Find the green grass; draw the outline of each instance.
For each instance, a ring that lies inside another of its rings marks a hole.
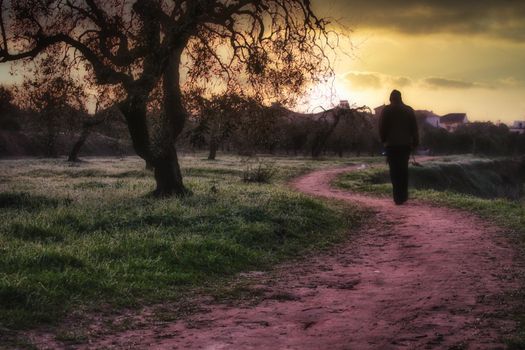
[[[501,225],[521,234],[525,238],[525,208],[523,198],[516,194],[522,194],[524,175],[517,172],[520,170],[500,160],[495,161],[474,159],[469,161],[463,157],[462,161],[446,162],[440,161],[425,163],[423,167],[410,167],[410,197],[432,203],[470,211],[482,217],[492,220]],[[346,173],[338,177],[334,182],[336,186],[354,191],[374,194],[381,196],[390,196],[392,191],[387,167],[382,165],[355,172]]]
[[[45,323],[56,323],[71,312],[91,312],[115,308],[126,308],[180,300],[185,295],[208,285],[226,283],[229,277],[241,271],[268,269],[275,263],[300,256],[312,250],[325,248],[348,237],[347,227],[357,227],[367,214],[357,208],[328,203],[295,193],[285,186],[285,180],[310,169],[349,163],[348,159],[333,159],[315,161],[276,157],[269,159],[278,169],[275,182],[268,184],[250,184],[242,182],[243,160],[237,157],[224,157],[212,163],[197,157],[181,157],[186,183],[194,195],[181,199],[155,199],[148,195],[154,188],[152,177],[138,158],[128,158],[121,160],[93,159],[72,167],[60,160],[13,160],[0,162],[0,176],[8,180],[0,184],[0,329],[22,329]],[[60,338],[84,338],[76,334],[64,333]]]

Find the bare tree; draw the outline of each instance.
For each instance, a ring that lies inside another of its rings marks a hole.
[[[242,155],[250,156],[260,151],[273,153],[278,144],[281,137],[284,131],[281,122],[282,114],[278,110],[261,105],[256,99],[246,99],[244,110],[239,119],[235,134],[233,138],[234,143]]]
[[[39,61],[37,66],[27,74],[23,83],[15,88],[16,102],[21,107],[36,112],[36,117],[33,121],[41,136],[46,156],[57,157],[57,140],[60,133],[66,129],[70,131],[75,128],[75,120],[78,114],[85,113],[86,96],[83,87],[69,75],[65,73],[67,66],[58,62],[52,57],[45,57]]]
[[[72,147],[69,153],[68,158],[68,162],[80,162],[79,155],[80,151],[91,134],[94,128],[109,122],[110,121],[114,121],[118,119],[116,116],[120,113],[112,107],[101,110],[99,101],[97,101],[94,115],[89,115],[82,123],[82,129],[80,134],[78,138]]]
[[[375,139],[377,141],[376,131],[372,125],[370,109],[364,106],[362,107],[349,109],[341,118],[337,127],[333,132],[327,146],[333,150],[339,157],[342,157],[345,150],[349,151],[354,150],[357,156],[361,156],[361,152],[366,149],[370,150]]]
[[[222,144],[231,136],[240,121],[240,116],[247,108],[248,101],[238,94],[233,93],[229,93],[213,95],[211,98],[203,98],[199,93],[191,94],[189,99],[193,107],[195,123],[195,127],[190,132],[192,140],[202,140],[209,145],[209,151],[208,160],[215,160],[217,151]]]
[[[341,121],[345,121],[351,123],[353,128],[358,132],[359,125],[355,120],[363,115],[361,114],[365,112],[369,109],[367,107],[351,108],[345,108],[337,107],[330,110],[322,112],[318,118],[311,120],[311,124],[310,127],[312,128],[310,144],[311,150],[311,155],[313,158],[317,158],[326,150],[328,142],[333,135],[335,130],[339,126]],[[355,136],[351,134],[344,136],[351,137]]]
[[[91,84],[114,86],[117,105],[126,119],[135,151],[153,167],[156,181],[156,194],[161,196],[186,194],[175,150],[175,141],[183,129],[187,115],[181,97],[181,88],[184,80],[188,86],[225,87],[233,89],[256,92],[265,98],[279,97],[288,100],[304,91],[309,85],[326,79],[332,72],[327,51],[335,46],[327,27],[327,22],[314,14],[309,0],[93,0],[0,0],[0,32],[2,41],[0,47],[0,62],[27,60],[45,52],[49,55],[70,55]],[[162,99],[159,135],[152,136],[147,120],[148,110],[151,106],[151,93],[162,84]]]

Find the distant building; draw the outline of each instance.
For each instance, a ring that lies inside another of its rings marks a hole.
[[[518,133],[520,134],[524,134],[525,132],[525,121],[514,121],[514,123],[509,128],[510,132]]]
[[[432,111],[424,110],[416,110],[415,112],[417,116],[418,115],[422,116],[424,121],[428,124],[434,127],[439,128],[440,126],[440,116],[436,114]]]
[[[346,109],[350,109],[350,105],[348,100],[340,100],[339,107],[339,108]]]
[[[380,116],[383,110],[386,106],[384,103],[383,105],[382,105],[378,107],[374,108],[374,113],[376,117]]]
[[[440,127],[445,129],[450,132],[454,131],[460,126],[468,123],[468,119],[466,113],[451,113],[445,115],[440,118],[439,123]]]

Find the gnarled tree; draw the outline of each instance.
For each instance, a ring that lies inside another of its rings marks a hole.
[[[156,194],[163,196],[185,193],[174,142],[183,129],[187,114],[181,96],[181,85],[202,86],[211,89],[227,88],[255,92],[263,99],[278,96],[285,100],[302,92],[310,85],[328,77],[332,72],[326,50],[334,47],[336,42],[330,39],[326,21],[316,17],[308,0],[60,0],[0,0],[0,31],[1,37],[0,62],[5,62],[31,59],[43,52],[70,55],[85,74],[86,83],[115,86],[118,107],[126,119],[135,151],[153,167],[156,181]],[[162,90],[162,113],[160,121],[159,135],[153,136],[147,118],[151,94],[156,89]]]

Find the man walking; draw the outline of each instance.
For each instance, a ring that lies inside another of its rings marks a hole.
[[[385,147],[390,172],[390,176],[393,187],[393,196],[395,204],[400,205],[404,203],[408,200],[408,166],[410,154],[418,145],[419,141],[418,128],[414,110],[409,106],[404,104],[402,100],[401,93],[397,90],[392,90],[390,97],[390,104],[383,109],[379,121],[379,126],[380,138]]]

